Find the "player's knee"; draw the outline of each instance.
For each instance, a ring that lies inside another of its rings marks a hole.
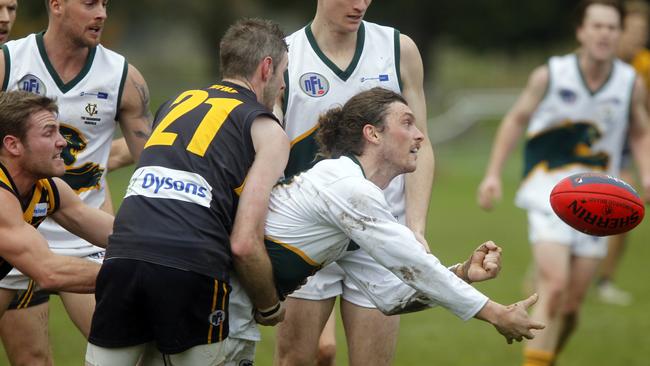
[[[14,355],[12,358],[11,363],[14,366],[52,366],[53,364],[52,360],[49,353],[42,350],[29,350],[18,355]]]
[[[310,352],[306,352],[305,350],[295,349],[297,348],[289,349],[285,348],[284,350],[278,349],[276,356],[276,360],[275,364],[281,366],[312,366],[316,364],[317,355]]]
[[[565,308],[565,305],[567,297],[567,290],[566,285],[562,282],[556,282],[548,285],[546,289],[544,296],[546,296],[548,300],[547,304],[548,304],[547,310],[550,316],[561,313],[562,309]]]
[[[317,358],[317,366],[331,366],[335,364],[336,356],[336,344],[325,344],[319,346]]]

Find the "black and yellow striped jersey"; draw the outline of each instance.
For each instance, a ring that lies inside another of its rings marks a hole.
[[[110,237],[106,258],[129,258],[191,271],[227,282],[231,261],[229,240],[240,194],[247,174],[255,155],[250,129],[255,119],[262,115],[275,119],[271,112],[257,101],[255,94],[247,89],[231,83],[222,82],[209,88],[185,91],[164,104],[156,114],[152,135],[146,144],[137,167],[130,181],[125,198],[115,220],[114,231]]]
[[[24,221],[36,228],[44,221],[47,216],[55,212],[60,205],[60,201],[58,191],[54,182],[51,178],[40,179],[36,182],[28,199],[21,199],[20,193],[14,183],[12,178],[4,165],[0,163],[0,188],[7,190],[13,194],[20,203],[22,208]],[[0,278],[3,278],[10,271],[13,266],[0,257]]]

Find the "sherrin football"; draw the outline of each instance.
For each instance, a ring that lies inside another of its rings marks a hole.
[[[599,173],[581,173],[564,178],[555,186],[550,195],[550,202],[554,211],[562,220],[575,229],[584,233],[596,236],[603,236],[614,235],[626,232],[637,226],[642,220],[644,216],[644,205],[638,194],[629,184],[615,177]]]

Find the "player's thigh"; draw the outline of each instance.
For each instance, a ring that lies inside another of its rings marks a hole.
[[[292,298],[286,298],[285,305],[286,312],[284,321],[277,326],[276,339],[276,365],[302,365],[306,364],[310,365],[314,363],[316,359],[319,339],[322,330],[331,312],[336,299],[334,298],[323,300],[311,300]]]
[[[8,289],[0,288],[0,316],[2,316],[9,306],[9,305],[16,295],[16,290],[12,290]]]
[[[7,357],[13,366],[52,365],[51,352],[49,342],[48,320],[49,316],[49,307],[48,302],[43,302],[36,305],[15,310],[7,310],[0,320],[0,333]]]
[[[61,292],[59,294],[68,315],[76,326],[87,339],[90,331],[91,322],[95,307],[95,298],[94,294],[79,294],[75,293]]]
[[[373,365],[390,365],[393,361],[399,330],[399,316],[386,316],[376,309],[359,306],[345,300],[341,300],[341,313],[347,340],[350,366]],[[373,335],[371,338],[367,335]]]
[[[334,348],[335,350],[336,344],[336,320],[335,311],[333,310],[330,314],[324,327],[319,338],[319,349],[324,350]]]
[[[544,283],[557,283],[558,287],[562,282],[564,287],[568,284],[570,263],[571,257],[570,246],[560,243],[544,241],[539,242],[533,243],[532,248],[534,262],[538,280]]]

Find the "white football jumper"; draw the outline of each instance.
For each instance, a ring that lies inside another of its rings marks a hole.
[[[85,203],[92,207],[98,207],[104,202],[106,166],[115,129],[118,110],[128,66],[124,57],[99,45],[90,51],[84,67],[77,77],[67,83],[63,83],[47,56],[43,42],[43,33],[29,35],[24,38],[6,43],[4,49],[6,67],[5,82],[2,90],[23,90],[50,97],[56,100],[59,110],[58,118],[61,123],[61,131],[68,143],[62,154],[67,167],[65,179]],[[71,234],[49,218],[37,229],[44,235],[53,251],[58,254],[80,257],[85,257],[105,250],[91,244],[86,241]]]
[[[552,213],[549,200],[551,189],[562,179],[573,174],[590,171],[601,171],[614,176],[618,175],[622,150],[628,128],[631,101],[636,75],[632,67],[617,59],[613,61],[612,69],[608,79],[599,90],[591,91],[587,86],[579,66],[577,54],[552,57],[549,61],[549,82],[546,94],[531,119],[527,129],[526,154],[526,170],[524,179],[516,196],[516,204],[523,208]]]
[[[341,70],[327,58],[318,46],[311,32],[311,24],[295,32],[286,38],[289,50],[288,57],[288,80],[284,103],[288,107],[284,112],[285,130],[293,147],[298,142],[314,133],[318,125],[318,119],[321,114],[332,108],[344,105],[352,96],[374,87],[382,87],[401,94],[399,66],[399,33],[396,29],[363,21],[360,27],[355,56],[347,70]],[[384,191],[394,216],[403,216],[405,208],[404,185],[404,176],[400,175],[394,179]],[[324,94],[315,96],[307,91],[306,85],[310,84],[309,77],[317,73]]]

